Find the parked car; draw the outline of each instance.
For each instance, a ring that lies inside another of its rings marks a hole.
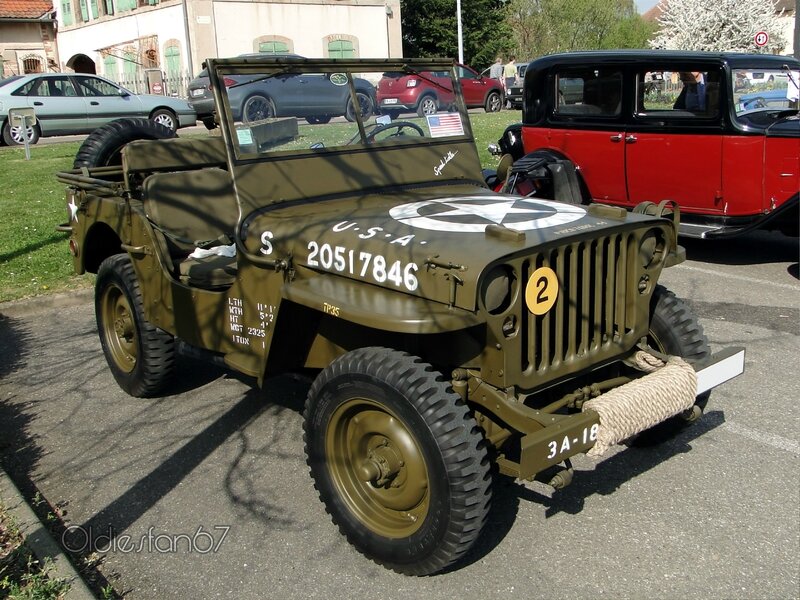
[[[741,113],[754,110],[790,109],[791,101],[787,96],[786,89],[782,89],[766,90],[758,92],[753,92],[740,96],[737,106],[737,113]]]
[[[339,115],[354,123],[356,110],[349,92],[347,76],[341,73],[310,73],[294,70],[264,77],[254,77],[243,75],[230,75],[225,80],[234,120],[249,123],[268,118],[292,116],[304,118],[310,123],[325,123]],[[199,119],[210,129],[216,127],[214,101],[207,70],[203,69],[189,84],[189,102],[197,113]],[[368,80],[356,77],[355,83],[361,116],[366,118],[375,112],[375,88]],[[292,54],[282,55],[266,55],[262,53],[242,55],[238,58],[263,58],[300,63],[306,59],[301,56]]]
[[[0,120],[2,124],[2,142],[8,145],[24,144],[22,128],[12,126],[8,118],[9,108],[34,108],[37,124],[27,130],[29,143],[35,144],[41,136],[89,133],[98,127],[118,118],[127,117],[144,117],[174,130],[196,124],[196,114],[186,100],[158,95],[138,95],[104,78],[95,75],[76,73],[41,73],[12,77],[0,82]]]
[[[510,87],[506,92],[506,107],[518,110],[522,108],[523,100],[523,84],[525,72],[529,64],[530,63],[527,61],[517,63],[517,78],[515,84]]]
[[[393,119],[405,112],[415,112],[420,116],[430,115],[450,107],[453,103],[455,98],[450,80],[450,74],[446,71],[400,71],[384,73],[377,87],[377,103],[382,114],[390,115]],[[503,91],[501,83],[497,80],[483,76],[471,68],[463,65],[456,65],[456,72],[462,89],[464,100],[468,108],[481,107],[488,112],[496,112],[502,109]]]
[[[681,210],[681,234],[701,238],[731,236],[756,228],[780,230],[790,235],[798,235],[798,206],[800,194],[800,124],[796,83],[800,78],[800,61],[784,55],[651,51],[604,51],[551,55],[532,62],[526,70],[523,122],[506,130],[500,144],[514,161],[529,159],[511,167],[515,191],[551,190],[553,186],[538,178],[558,179],[553,172],[578,171],[580,187],[562,191],[577,203],[594,201],[631,208],[644,201],[675,201]],[[653,73],[680,73],[680,83],[657,94],[645,94]],[[783,101],[768,95],[768,90],[742,96],[740,82],[757,72]],[[562,82],[569,82],[570,95],[561,94]],[[530,162],[531,171],[522,168]]]

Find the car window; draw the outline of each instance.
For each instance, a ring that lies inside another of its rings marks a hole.
[[[12,95],[17,96],[38,96],[39,94],[38,90],[41,85],[43,81],[42,78],[34,78],[23,85],[12,93]]]
[[[719,113],[721,71],[704,69],[688,64],[686,70],[665,71],[644,69],[637,73],[637,114],[645,118],[649,116],[660,118],[705,118],[716,117]]]
[[[110,83],[98,78],[77,75],[76,77],[80,90],[84,96],[120,96],[119,88]]]
[[[732,80],[732,95],[737,116],[756,111],[779,111],[797,107],[798,96],[800,96],[800,72],[796,71],[791,72],[780,69],[766,69],[756,70],[734,69]]]
[[[567,116],[578,115],[593,117],[609,117],[618,116],[621,111],[622,87],[622,71],[611,69],[587,69],[577,70],[571,69],[556,74],[555,85],[557,100],[554,109],[554,114]]]
[[[456,68],[459,79],[476,79],[477,77],[473,71],[462,66],[457,66]]]

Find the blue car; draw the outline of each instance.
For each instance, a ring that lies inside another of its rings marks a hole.
[[[147,118],[174,131],[178,128],[196,124],[196,114],[186,100],[158,95],[137,95],[110,81],[96,75],[77,73],[40,73],[12,77],[0,82],[0,125],[2,129],[2,144],[15,145],[24,143],[22,127],[12,126],[8,118],[8,110],[18,108],[34,108],[37,124],[27,129],[28,143],[35,144],[41,136],[49,136],[87,133],[115,119],[126,117],[138,117]]]
[[[790,108],[790,102],[788,98],[786,89],[781,89],[767,90],[745,94],[740,97],[737,109],[737,113],[762,109],[778,110]]]

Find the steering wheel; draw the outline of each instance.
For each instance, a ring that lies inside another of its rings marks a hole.
[[[414,131],[415,134],[425,138],[424,130],[416,124],[408,121],[394,121],[390,123],[375,125],[373,129],[366,133],[366,143],[370,144],[375,142],[378,135],[394,129],[398,131],[382,137],[384,139],[391,137],[404,137],[409,135],[403,131],[407,128]],[[351,144],[360,142],[360,136],[356,136],[348,142]]]
[[[753,109],[766,108],[767,106],[766,100],[762,97],[756,97],[748,103],[748,109]]]

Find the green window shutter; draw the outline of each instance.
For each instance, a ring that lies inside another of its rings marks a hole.
[[[328,49],[329,58],[355,58],[355,50],[352,42],[347,40],[338,40],[329,42]]]
[[[259,43],[259,52],[273,54],[280,54],[289,53],[288,44],[278,41],[270,41],[268,42],[263,42]]]
[[[87,0],[79,0],[80,9],[81,17],[82,22],[89,22],[89,16],[87,4]]]
[[[176,46],[168,46],[165,50],[166,67],[167,73],[176,74],[180,73],[181,67],[180,49]]]
[[[72,13],[72,7],[71,0],[62,0],[61,4],[62,14],[62,20],[65,26],[68,25],[72,25],[74,21]]]
[[[118,73],[117,58],[113,56],[109,55],[105,57],[103,62],[104,66],[104,74],[110,79],[116,80],[118,77]]]
[[[104,0],[105,4],[106,13],[107,15],[111,15],[115,14],[114,9],[114,5],[113,0]]]
[[[96,20],[99,16],[98,4],[97,0],[90,0],[90,10],[91,18]]]
[[[123,70],[127,78],[132,79],[136,75],[137,67],[136,60],[136,56],[134,53],[126,52],[124,56]]]

